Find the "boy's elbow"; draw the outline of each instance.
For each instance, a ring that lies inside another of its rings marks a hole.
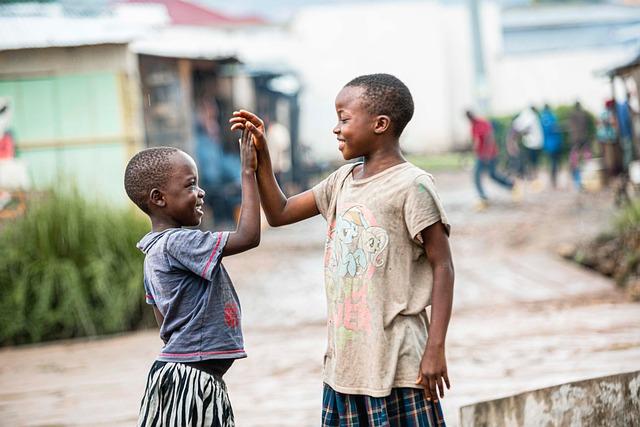
[[[272,227],[278,227],[286,224],[279,218],[272,216],[267,216],[267,220],[268,224]]]
[[[259,246],[261,240],[261,236],[260,233],[257,233],[257,235],[253,237],[250,241],[248,245],[249,247],[250,250]]]

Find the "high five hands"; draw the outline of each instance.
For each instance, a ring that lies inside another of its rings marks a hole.
[[[261,151],[266,147],[265,128],[264,122],[256,115],[246,110],[233,111],[232,117],[229,121],[232,131],[245,129],[250,133],[254,145],[257,151]]]

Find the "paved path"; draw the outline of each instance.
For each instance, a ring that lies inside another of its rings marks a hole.
[[[498,188],[488,187],[498,200],[485,212],[473,213],[474,198],[468,175],[454,173],[438,175],[438,185],[454,225],[452,240],[456,273],[454,313],[449,333],[447,350],[452,389],[443,402],[447,424],[456,426],[459,406],[563,382],[640,368],[640,305],[628,302],[611,281],[560,259],[555,253],[556,245],[593,236],[609,222],[611,201],[606,195],[577,195],[571,192],[551,191],[527,195],[524,202],[515,205]],[[244,324],[249,358],[236,362],[227,377],[238,426],[318,426],[321,392],[321,362],[325,344],[325,307],[321,267],[325,224],[318,219],[264,233],[263,244],[253,252],[224,260],[243,302]],[[0,350],[0,426],[129,426],[134,424],[147,370],[161,344],[154,330],[115,337]]]

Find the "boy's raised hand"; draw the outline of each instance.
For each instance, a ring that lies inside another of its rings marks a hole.
[[[251,133],[247,130],[243,130],[242,135],[239,141],[240,145],[241,167],[243,172],[245,171],[250,172],[255,172],[258,165],[256,151],[255,147],[251,140]]]
[[[233,111],[233,116],[229,121],[232,131],[244,129],[246,128],[249,131],[253,138],[253,143],[257,151],[264,149],[267,145],[264,122],[255,114],[246,110]]]

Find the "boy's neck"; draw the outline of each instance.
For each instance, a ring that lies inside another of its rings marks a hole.
[[[151,220],[152,226],[152,232],[160,232],[172,228],[181,228],[181,225],[176,223],[175,222],[163,217],[160,217],[152,214],[149,216]]]
[[[377,174],[389,168],[405,162],[407,161],[402,154],[397,140],[394,142],[381,144],[378,149],[373,150],[372,152],[365,156],[362,166],[359,171],[354,171],[354,178],[359,179],[367,178]]]

